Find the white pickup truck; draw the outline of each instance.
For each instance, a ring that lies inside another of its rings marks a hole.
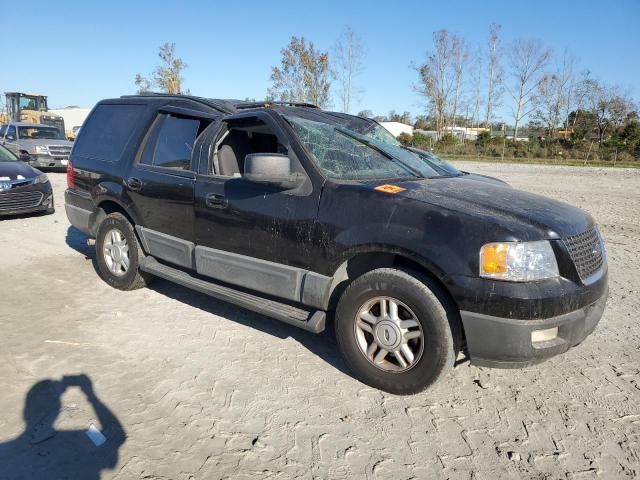
[[[57,167],[66,168],[73,143],[67,140],[62,132],[54,126],[22,122],[15,122],[0,126],[0,143],[19,157],[23,161],[35,167]]]

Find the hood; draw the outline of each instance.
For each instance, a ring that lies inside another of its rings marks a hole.
[[[497,224],[511,231],[516,240],[528,240],[561,238],[585,232],[593,223],[591,216],[582,210],[562,202],[512,188],[508,186],[481,180],[468,175],[459,177],[439,178],[400,182],[396,184],[406,189],[396,195],[477,217],[483,217],[490,224]]]
[[[467,176],[464,178],[489,183],[496,185],[504,186],[508,186],[510,185],[506,182],[497,178],[485,175],[467,172],[462,172]]]
[[[29,138],[21,139],[17,140],[21,147],[29,149],[33,148],[37,145],[55,145],[68,146],[70,149],[74,143],[67,140],[47,139],[27,139]]]
[[[18,177],[20,176],[26,179],[37,177],[41,172],[35,169],[26,163],[19,161],[0,161],[0,181],[6,181],[7,177],[11,181],[23,179]]]

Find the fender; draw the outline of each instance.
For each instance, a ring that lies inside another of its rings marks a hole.
[[[472,266],[468,264],[468,259],[464,259],[457,252],[456,239],[452,238],[448,241],[443,238],[445,231],[450,232],[451,228],[443,229],[435,227],[441,222],[435,222],[425,225],[420,222],[415,226],[404,224],[359,224],[347,227],[336,235],[335,240],[329,255],[332,271],[336,270],[340,264],[357,254],[375,252],[388,253],[405,257],[422,266],[438,278],[442,280],[452,272],[464,275],[471,273]]]

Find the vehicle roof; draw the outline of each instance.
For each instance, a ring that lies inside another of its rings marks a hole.
[[[268,100],[260,101],[246,101],[235,99],[223,99],[209,98],[190,95],[179,95],[160,93],[149,92],[141,94],[121,96],[118,101],[127,100],[136,101],[141,99],[155,101],[171,99],[177,100],[190,101],[215,109],[226,114],[230,114],[248,111],[270,109],[284,115],[294,115],[336,124],[341,126],[350,127],[357,125],[361,127],[369,126],[377,122],[371,119],[356,116],[339,112],[326,111],[311,103],[303,102],[272,101]]]
[[[121,101],[129,99],[134,100],[144,99],[147,100],[163,100],[170,99],[191,101],[227,111],[233,113],[243,110],[270,108],[278,108],[289,107],[304,108],[320,110],[316,105],[308,102],[282,101],[273,101],[269,100],[259,101],[253,101],[233,99],[224,99],[210,98],[191,95],[180,95],[150,92],[147,92],[134,95],[125,95],[120,97]]]

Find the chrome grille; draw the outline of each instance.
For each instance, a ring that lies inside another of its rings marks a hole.
[[[596,228],[592,228],[580,234],[564,238],[563,240],[570,254],[581,280],[585,280],[597,272],[603,266],[604,260],[604,248],[599,234]]]
[[[0,211],[10,211],[24,209],[34,207],[40,204],[43,198],[43,193],[38,191],[33,191],[31,192],[18,192],[0,193]]]
[[[49,145],[48,147],[50,155],[55,156],[59,156],[68,157],[71,151],[71,147],[62,145]]]

